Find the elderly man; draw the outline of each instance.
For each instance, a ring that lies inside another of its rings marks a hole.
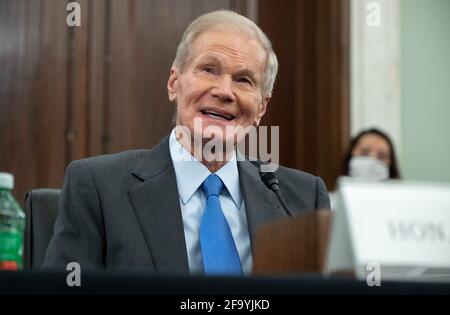
[[[235,151],[236,145],[245,136],[245,132],[238,132],[258,125],[267,109],[277,71],[278,64],[269,39],[252,21],[231,11],[216,11],[199,17],[187,29],[179,45],[167,85],[169,99],[176,104],[176,129],[151,150],[131,151],[72,162],[66,172],[61,202],[61,210],[55,225],[54,234],[47,251],[44,267],[64,270],[68,262],[78,262],[82,269],[136,269],[168,273],[219,274],[249,274],[252,269],[252,250],[255,231],[261,224],[288,216],[278,198],[261,180],[258,168]],[[276,174],[280,183],[280,191],[287,201],[288,208],[297,213],[330,207],[325,185],[320,178],[295,170],[279,167]],[[204,155],[209,140],[220,142],[209,156]],[[219,153],[225,158],[217,158]]]

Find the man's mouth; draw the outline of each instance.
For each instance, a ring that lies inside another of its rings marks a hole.
[[[221,111],[210,109],[202,109],[200,112],[204,115],[205,115],[213,119],[220,120],[231,121],[236,118],[235,117],[234,115]]]

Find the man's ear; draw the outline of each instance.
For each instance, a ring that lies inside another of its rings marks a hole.
[[[168,93],[169,100],[172,102],[176,101],[178,92],[178,83],[179,73],[178,69],[174,66],[173,65],[170,71],[170,74],[167,85]]]
[[[258,127],[262,118],[264,115],[266,113],[269,102],[272,96],[272,94],[270,93],[264,95],[262,101],[261,100],[261,105],[256,116],[255,121],[255,126]]]

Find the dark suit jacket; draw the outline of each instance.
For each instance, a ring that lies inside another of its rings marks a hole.
[[[150,150],[138,150],[91,158],[72,162],[66,172],[61,200],[60,211],[54,227],[54,234],[48,247],[43,267],[64,270],[69,262],[78,262],[83,270],[104,268],[111,269],[141,269],[166,273],[189,273],[183,225],[175,173],[170,155],[168,137]],[[237,162],[241,187],[245,203],[251,242],[253,246],[255,231],[261,224],[287,216],[276,196],[261,180],[257,168],[248,161]],[[319,208],[329,208],[329,199],[324,183],[320,178],[296,170],[280,167],[276,173],[280,183],[280,190],[290,209],[296,213],[301,213]]]

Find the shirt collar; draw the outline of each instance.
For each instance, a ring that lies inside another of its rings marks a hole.
[[[171,158],[174,166],[178,190],[181,199],[184,204],[186,204],[202,184],[204,181],[211,173],[202,163],[188,152],[177,140],[174,129],[171,134],[169,140],[169,146]],[[239,209],[242,201],[242,197],[240,189],[239,174],[237,165],[236,152],[234,152],[232,158],[220,169],[215,173],[220,177],[237,208]]]
[[[222,167],[216,173],[221,179],[227,189],[237,208],[240,209],[242,198],[240,187],[238,167],[237,168],[236,152],[234,152],[231,159]]]

